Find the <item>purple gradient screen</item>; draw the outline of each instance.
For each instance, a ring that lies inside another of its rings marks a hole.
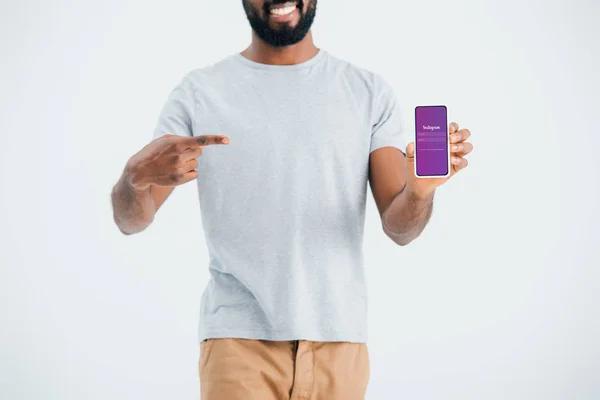
[[[415,108],[416,138],[415,142],[416,160],[416,167],[417,175],[424,176],[446,175],[448,172],[448,147],[447,124],[447,110],[445,106],[421,106]]]

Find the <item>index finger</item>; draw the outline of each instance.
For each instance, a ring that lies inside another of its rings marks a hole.
[[[191,138],[192,142],[191,143],[201,147],[203,146],[219,144],[229,144],[229,138],[225,136],[221,135],[200,135],[198,136],[194,136]]]

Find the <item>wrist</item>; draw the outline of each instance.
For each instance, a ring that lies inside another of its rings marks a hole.
[[[419,200],[430,200],[433,196],[436,188],[429,185],[423,185],[418,183],[416,180],[420,178],[415,178],[414,180],[410,181],[407,187],[412,196]]]
[[[138,167],[132,162],[128,162],[123,172],[123,179],[126,185],[132,189],[139,192],[144,192],[150,187],[150,183],[148,183],[144,176]]]

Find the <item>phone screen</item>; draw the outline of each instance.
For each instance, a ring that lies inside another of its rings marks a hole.
[[[416,136],[415,144],[416,160],[416,174],[419,176],[444,176],[448,174],[449,170],[449,162],[447,122],[447,108],[444,106],[417,106],[415,110]]]

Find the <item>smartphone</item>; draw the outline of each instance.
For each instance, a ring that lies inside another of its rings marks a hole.
[[[420,178],[433,178],[448,177],[450,174],[450,154],[449,137],[446,106],[441,105],[439,106],[416,106],[415,111],[415,175]]]

